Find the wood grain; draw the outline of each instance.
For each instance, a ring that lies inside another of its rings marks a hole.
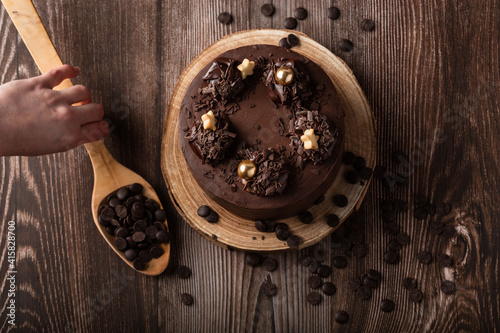
[[[63,61],[83,67],[77,82],[87,85],[116,126],[105,142],[118,161],[142,175],[154,187],[168,211],[169,225],[173,234],[171,265],[186,264],[193,269],[192,277],[183,281],[169,271],[157,278],[146,277],[132,271],[110,250],[93,225],[90,207],[93,178],[91,165],[84,149],[42,157],[0,159],[0,247],[2,254],[0,270],[2,315],[6,305],[5,227],[8,220],[15,219],[18,227],[18,328],[23,331],[111,331],[326,332],[500,332],[500,246],[499,207],[500,152],[498,148],[500,79],[499,56],[500,8],[497,1],[396,1],[322,0],[309,2],[273,0],[277,13],[269,19],[259,13],[263,1],[236,2],[227,0],[187,1],[90,1],[62,0],[49,2],[38,0],[33,2]],[[378,162],[396,171],[390,154],[400,148],[413,157],[409,184],[392,192],[374,181],[358,214],[369,249],[368,257],[358,260],[350,257],[347,269],[334,271],[332,281],[337,285],[337,293],[314,308],[306,303],[308,272],[297,263],[302,254],[324,248],[327,263],[336,255],[336,232],[312,248],[293,253],[269,254],[280,262],[278,270],[272,273],[245,265],[243,252],[224,250],[204,239],[178,216],[170,202],[160,169],[160,149],[162,126],[171,93],[182,70],[207,46],[229,33],[252,28],[282,28],[283,21],[300,4],[309,10],[309,16],[297,28],[336,53],[352,68],[373,109],[378,125]],[[411,244],[401,251],[401,263],[392,267],[381,260],[390,238],[383,233],[379,205],[382,198],[413,198],[415,193],[425,193],[434,201],[451,201],[453,209],[448,218],[456,225],[459,236],[449,240],[431,235],[427,222],[414,220],[411,209],[398,217],[399,228],[411,234]],[[35,76],[39,73],[2,7],[0,11],[0,82]],[[382,271],[383,281],[369,302],[360,302],[346,287],[347,279],[372,267]],[[424,267],[415,259],[419,249],[449,253],[458,265],[453,269],[441,269],[435,261]],[[400,281],[407,276],[417,277],[425,296],[421,304],[412,304]],[[277,295],[269,300],[260,289],[267,275],[280,288]],[[458,287],[455,295],[445,296],[438,289],[442,279],[453,279]],[[380,299],[388,297],[396,302],[396,310],[388,315],[379,310]],[[341,327],[333,319],[334,311],[345,309],[350,315],[349,323]],[[373,33],[363,32],[358,25],[363,18],[372,18],[378,25]],[[230,11],[235,19],[230,26],[221,25],[215,18],[221,11]],[[342,10],[338,21],[329,21],[324,11],[333,3]],[[355,49],[346,54],[337,47],[340,38],[351,38]],[[178,302],[181,292],[189,292],[196,298],[192,307],[185,307]],[[0,331],[11,330],[3,314],[0,320]]]

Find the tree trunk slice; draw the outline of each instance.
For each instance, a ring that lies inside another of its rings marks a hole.
[[[200,187],[192,175],[186,163],[180,146],[178,124],[181,103],[188,88],[195,76],[211,61],[219,55],[229,50],[247,45],[265,44],[277,46],[280,39],[286,36],[293,31],[283,30],[257,29],[242,31],[224,37],[207,48],[193,60],[180,77],[175,87],[170,100],[163,130],[161,160],[161,167],[170,197],[179,213],[193,228],[210,241],[225,248],[234,248],[247,251],[283,251],[290,250],[286,243],[277,239],[273,233],[261,233],[255,229],[253,220],[242,218],[226,210],[209,197]],[[376,158],[376,127],[374,117],[364,94],[352,72],[345,63],[320,44],[300,32],[292,32],[300,37],[300,45],[291,50],[307,57],[321,67],[334,83],[345,111],[345,149],[365,158],[369,167],[374,167]],[[288,224],[292,233],[300,236],[302,240],[299,249],[315,244],[335,230],[326,224],[326,215],[333,213],[339,216],[341,225],[354,209],[358,209],[366,193],[370,181],[366,181],[364,186],[348,184],[342,176],[348,168],[342,165],[336,178],[325,195],[325,199],[321,204],[312,206],[309,210],[314,215],[314,221],[309,225],[302,224],[296,216],[280,220]],[[197,215],[198,206],[207,204],[220,215],[219,223],[211,224]],[[344,194],[349,200],[348,206],[342,208],[336,207],[332,202],[332,197],[337,194]]]

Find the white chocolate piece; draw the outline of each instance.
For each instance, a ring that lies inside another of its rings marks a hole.
[[[209,129],[213,131],[216,131],[216,127],[217,121],[212,111],[209,111],[209,112],[203,115],[202,116],[201,118],[203,122],[203,125],[204,129]]]
[[[255,62],[254,61],[250,61],[246,58],[245,58],[240,65],[237,66],[237,68],[241,73],[242,79],[244,79],[249,75],[253,75],[253,70],[255,66]]]
[[[301,137],[301,139],[304,143],[304,148],[307,149],[318,149],[318,143],[317,141],[320,137],[314,134],[314,129],[307,129]]]

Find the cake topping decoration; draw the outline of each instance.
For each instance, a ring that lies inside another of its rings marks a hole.
[[[255,163],[249,160],[244,160],[239,163],[238,168],[238,176],[245,180],[249,180],[253,178],[257,172],[257,167]]]
[[[203,122],[203,126],[205,130],[208,129],[213,130],[211,131],[216,131],[216,127],[217,121],[212,111],[209,111],[209,112],[203,115],[202,116],[201,118]]]
[[[318,143],[317,141],[320,137],[314,134],[314,129],[307,129],[301,137],[302,142],[303,140],[304,145],[304,149],[318,149]]]
[[[255,66],[255,62],[254,61],[250,61],[246,58],[245,58],[240,65],[237,66],[237,68],[241,73],[242,79],[245,79],[247,76],[252,75],[253,75],[253,70]]]
[[[276,80],[280,85],[284,86],[288,85],[294,81],[295,75],[293,69],[287,66],[283,65],[276,72]]]

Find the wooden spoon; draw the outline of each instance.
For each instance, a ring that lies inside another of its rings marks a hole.
[[[138,183],[144,187],[143,194],[161,204],[160,200],[151,185],[140,176],[134,172],[120,164],[112,157],[102,141],[85,144],[93,166],[94,174],[94,185],[92,199],[92,213],[94,221],[101,234],[111,247],[130,267],[134,268],[132,262],[128,261],[122,252],[116,249],[113,243],[115,237],[108,234],[103,226],[98,223],[98,209],[102,202],[109,194],[123,186]],[[1,0],[13,22],[40,70],[42,74],[56,67],[62,66],[62,62],[47,34],[45,29],[31,1],[27,0]],[[164,253],[159,259],[154,259],[148,263],[146,269],[138,272],[148,275],[158,275],[164,271],[168,264],[170,256],[170,244],[161,244]],[[54,89],[60,90],[72,87],[72,82],[68,78]],[[167,229],[169,225],[165,222]]]

